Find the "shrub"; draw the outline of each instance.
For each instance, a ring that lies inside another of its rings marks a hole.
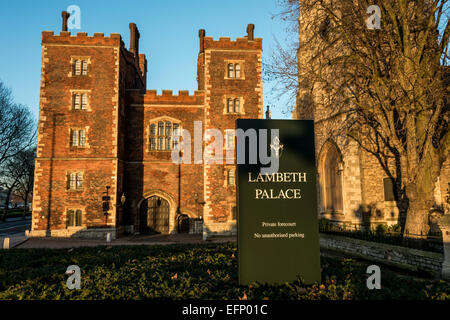
[[[245,296],[252,300],[272,299],[277,300],[341,300],[392,299],[450,299],[450,289],[448,283],[431,280],[422,281],[384,269],[381,284],[382,290],[368,290],[366,284],[368,264],[349,259],[321,257],[322,282],[306,286],[301,279],[278,285],[268,285],[257,283],[246,286],[238,286],[238,274],[237,249],[234,243],[227,244],[210,244],[151,246],[93,247],[54,250],[46,249],[13,249],[0,251],[0,299],[62,299],[66,300],[81,299],[91,300],[96,299],[226,299],[237,300]],[[66,268],[74,263],[81,268],[81,290],[69,290],[66,286]]]
[[[319,230],[331,230],[332,225],[330,221],[331,220],[329,220],[325,218],[320,218],[319,221]]]
[[[375,233],[380,236],[387,234],[389,231],[389,227],[385,224],[378,224],[376,228]]]

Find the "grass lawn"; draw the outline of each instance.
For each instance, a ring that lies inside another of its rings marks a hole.
[[[53,250],[49,249],[13,249],[0,251],[0,299],[149,299],[153,298],[176,299],[232,299],[237,300],[243,297],[250,299],[352,299],[450,299],[450,286],[448,282],[427,280],[419,280],[382,269],[381,282],[382,290],[368,290],[366,286],[366,265],[349,259],[322,257],[322,283],[311,286],[304,286],[300,280],[276,286],[253,284],[249,286],[237,286],[238,276],[237,251],[235,243],[220,244],[149,246],[98,247]],[[65,272],[68,266],[73,264],[78,265],[82,271],[81,290],[69,290],[66,286],[67,276]]]

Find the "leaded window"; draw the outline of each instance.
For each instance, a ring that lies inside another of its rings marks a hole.
[[[79,172],[72,172],[68,174],[68,184],[67,186],[69,190],[81,190],[83,187],[83,173]]]
[[[241,68],[240,64],[235,64],[235,76],[236,78],[240,78],[241,76]]]
[[[71,146],[74,147],[84,147],[86,143],[86,141],[85,130],[80,130],[72,129],[71,132]]]
[[[153,122],[150,126],[150,135],[149,142],[150,150],[155,151],[169,151],[176,147],[179,143],[179,137],[175,135],[175,131],[179,128],[179,124],[173,123],[169,121],[160,121],[157,124]]]
[[[78,76],[83,75],[83,76],[87,75],[88,71],[88,61],[86,60],[75,60],[73,66],[74,70],[73,70],[75,75]]]

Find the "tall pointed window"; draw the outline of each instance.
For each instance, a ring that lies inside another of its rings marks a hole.
[[[342,189],[342,166],[339,153],[335,145],[331,143],[328,143],[321,161],[321,173],[322,205],[325,212],[342,212],[343,208]]]

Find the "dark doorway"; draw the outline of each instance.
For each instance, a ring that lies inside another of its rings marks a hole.
[[[141,205],[140,212],[140,232],[143,233],[152,233],[152,232],[164,234],[169,234],[169,225],[170,207],[168,201],[163,198],[157,196],[153,196],[143,201]]]
[[[180,214],[182,215],[179,215],[177,220],[178,222],[178,233],[189,233],[189,217],[186,215],[184,214]]]

